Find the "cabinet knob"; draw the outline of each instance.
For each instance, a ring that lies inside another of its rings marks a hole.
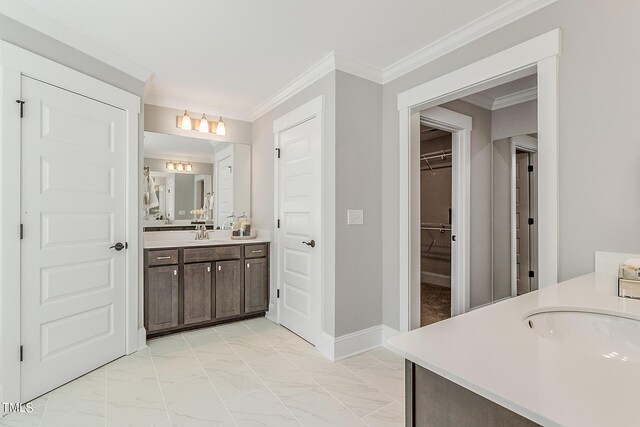
[[[210,272],[211,271],[211,267],[209,267],[211,266],[207,267],[207,271]]]
[[[173,271],[174,275],[177,275],[177,270],[175,270]]]
[[[250,264],[248,262],[246,265],[247,270],[248,269],[250,268]]]
[[[222,267],[220,266],[218,266],[218,271],[221,271]]]

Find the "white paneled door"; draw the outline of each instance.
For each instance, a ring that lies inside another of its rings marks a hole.
[[[217,199],[217,226],[220,226],[227,217],[233,213],[233,196],[234,192],[233,183],[233,158],[232,151],[229,151],[229,155],[225,155],[221,158],[216,158],[216,165]]]
[[[278,162],[280,219],[278,265],[278,286],[280,291],[279,308],[280,323],[309,342],[315,344],[319,327],[319,306],[321,279],[321,257],[322,243],[319,239],[321,228],[321,137],[320,118],[315,117],[311,119],[279,133],[278,144],[280,151],[280,158]]]
[[[28,401],[125,354],[125,248],[115,248],[116,243],[125,243],[125,167],[126,163],[125,142],[126,116],[123,110],[27,77],[22,77],[22,97],[25,102],[25,114],[22,120],[21,213],[24,232],[21,248],[21,343],[23,347],[23,359],[21,373],[21,400]]]

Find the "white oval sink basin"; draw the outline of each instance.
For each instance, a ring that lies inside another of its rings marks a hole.
[[[607,359],[625,362],[640,362],[640,321],[612,315],[591,312],[571,311],[548,311],[534,314],[525,318],[524,323],[527,328],[540,336],[562,345],[569,346],[581,351],[600,356]]]

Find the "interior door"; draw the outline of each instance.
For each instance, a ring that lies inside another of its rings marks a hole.
[[[233,213],[233,158],[232,153],[216,161],[217,185],[217,225],[221,225],[225,218]]]
[[[24,226],[24,234],[21,246],[21,341],[23,348],[23,361],[21,367],[21,401],[28,401],[125,354],[125,251],[111,248],[116,242],[125,242],[125,112],[114,107],[27,77],[22,77],[22,96],[25,101],[25,114],[22,120],[21,219]]]
[[[321,138],[320,119],[316,117],[287,130],[280,132],[278,141],[280,151],[278,187],[281,227],[279,231],[278,276],[280,323],[309,342],[315,344],[319,328],[321,272],[321,257],[322,243],[320,239],[321,222],[320,208],[321,184],[320,180],[321,150]]]
[[[516,156],[516,257],[517,279],[517,294],[520,295],[527,293],[531,290],[529,274],[530,267],[529,258],[530,247],[529,236],[529,175],[528,171],[529,159],[529,153],[517,151]]]

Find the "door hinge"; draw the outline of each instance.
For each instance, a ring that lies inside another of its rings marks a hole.
[[[23,118],[24,116],[24,107],[25,101],[20,100],[16,100],[16,104],[17,102],[20,106],[20,118]]]
[[[280,219],[277,219],[277,227],[279,230],[280,226]]]
[[[20,227],[20,239],[22,240],[24,237],[24,226],[21,222]]]
[[[533,270],[531,270],[528,272],[528,276],[531,278],[534,278],[535,276],[535,274]]]
[[[22,363],[23,359],[23,347],[21,344],[20,349],[20,360]]]
[[[280,152],[281,154],[280,148],[275,148],[275,149],[277,153],[277,158],[280,158]]]
[[[534,223],[534,218],[528,218],[528,223],[529,225],[533,225]]]
[[[528,172],[530,172],[530,173],[534,171],[534,166],[532,165],[528,165]]]
[[[277,298],[280,298],[280,291],[281,290],[277,289]]]

